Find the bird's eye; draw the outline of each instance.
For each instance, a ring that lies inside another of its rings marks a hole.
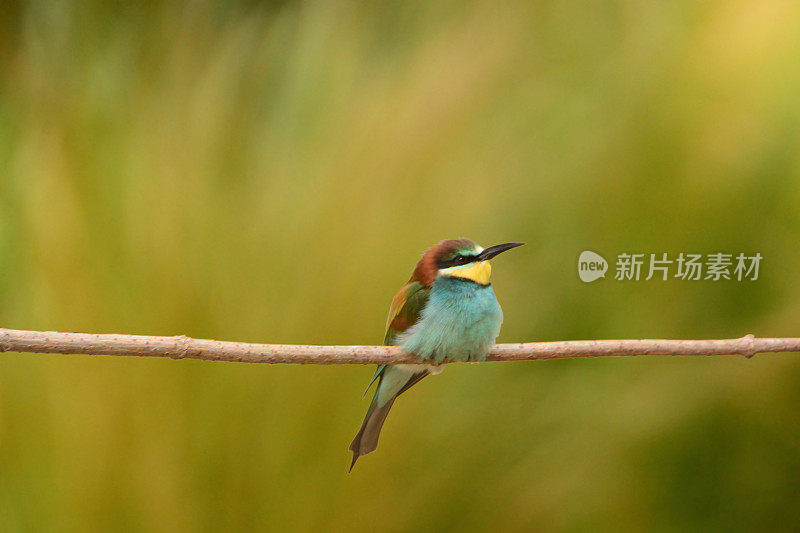
[[[455,264],[459,264],[457,265],[464,264],[466,261],[466,257],[461,255],[457,255],[454,259]]]

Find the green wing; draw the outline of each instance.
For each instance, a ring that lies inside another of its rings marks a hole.
[[[398,396],[429,374],[429,370],[424,367],[414,369],[401,365],[379,365],[364,394],[377,379],[378,381],[377,389],[361,427],[348,448],[354,453],[350,468],[351,470],[359,456],[369,453],[376,449],[381,428],[391,407]],[[418,281],[409,281],[394,297],[387,322],[384,345],[394,345],[398,335],[412,326],[419,320],[422,311],[427,302],[430,289]]]
[[[415,324],[418,320],[422,310],[426,304],[430,293],[430,288],[417,281],[412,281],[403,286],[394,297],[390,309],[385,332],[384,345],[393,345],[397,335],[403,332]],[[364,394],[365,394],[378,377],[382,375],[387,365],[379,365]]]
[[[384,345],[393,345],[398,334],[403,332],[415,324],[418,320],[422,310],[426,304],[430,293],[430,289],[420,282],[414,281],[407,284],[400,289],[393,299],[387,323],[384,341]]]

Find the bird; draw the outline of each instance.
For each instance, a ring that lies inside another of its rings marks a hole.
[[[412,354],[424,364],[379,365],[364,394],[377,380],[377,387],[361,427],[349,447],[352,453],[351,472],[358,458],[376,450],[381,429],[396,398],[428,375],[440,373],[444,363],[460,361],[484,361],[500,331],[503,315],[490,281],[491,267],[489,260],[501,253],[524,244],[520,242],[511,242],[484,248],[467,239],[444,239],[428,249],[417,263],[409,280],[397,293],[392,300],[385,330],[384,345],[400,346],[406,353]]]

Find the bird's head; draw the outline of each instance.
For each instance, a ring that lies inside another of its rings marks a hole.
[[[470,280],[482,285],[488,284],[491,273],[490,259],[503,252],[524,244],[518,242],[496,245],[485,249],[471,241],[466,239],[447,239],[427,250],[415,268],[412,278],[430,286],[437,276],[451,276]]]

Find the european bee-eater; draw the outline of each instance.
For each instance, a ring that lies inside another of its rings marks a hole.
[[[363,423],[349,448],[353,453],[350,471],[359,457],[376,449],[381,428],[396,398],[429,374],[438,374],[443,363],[459,361],[484,361],[500,331],[503,315],[490,282],[491,267],[488,261],[500,253],[525,243],[509,243],[483,248],[466,239],[442,240],[426,251],[416,266],[409,281],[401,288],[392,301],[386,327],[384,345],[394,345],[430,364],[418,365],[380,365],[370,383],[379,382]]]

